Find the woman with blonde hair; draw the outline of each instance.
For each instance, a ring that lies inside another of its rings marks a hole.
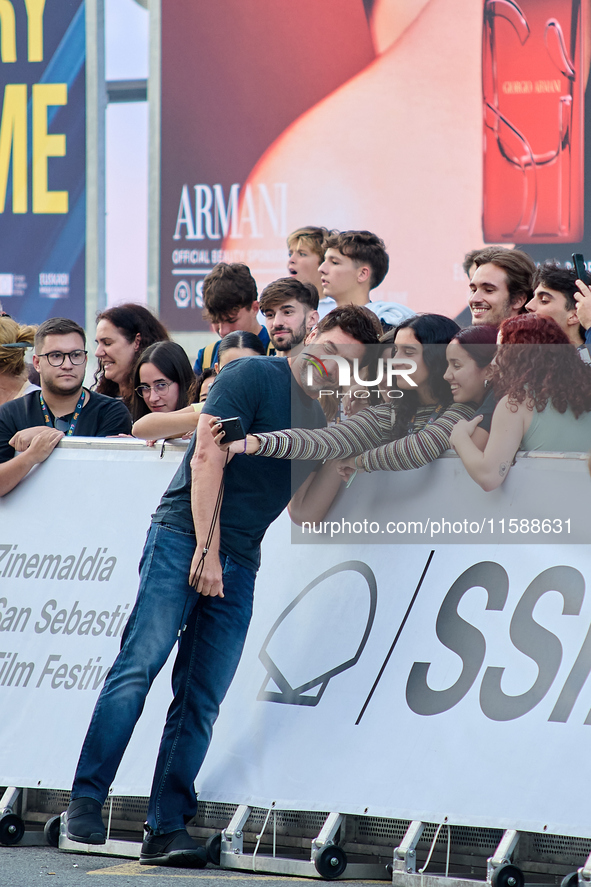
[[[13,400],[40,387],[30,383],[28,375],[28,368],[25,362],[25,351],[34,344],[35,327],[19,324],[7,315],[1,315],[0,320],[0,404]]]

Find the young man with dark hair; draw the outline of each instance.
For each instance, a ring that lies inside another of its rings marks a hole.
[[[267,329],[274,349],[279,356],[289,357],[292,348],[302,343],[307,335],[318,322],[318,291],[312,283],[304,283],[297,279],[292,277],[278,279],[270,284],[264,289],[259,301],[261,313],[265,316]]]
[[[371,301],[369,295],[371,290],[380,285],[388,272],[389,258],[383,241],[373,233],[366,231],[331,232],[325,241],[325,258],[319,269],[321,276],[323,295],[332,297],[339,307],[349,304],[367,307],[377,315],[384,327],[389,328],[396,325],[404,319],[414,315],[413,311],[402,305],[389,301]]]
[[[10,492],[29,472],[33,466],[45,460],[65,435],[101,437],[129,433],[131,429],[131,416],[123,403],[83,388],[87,357],[85,332],[76,322],[65,318],[52,318],[41,324],[36,332],[33,365],[39,373],[41,389],[5,403],[0,408],[0,496]]]
[[[83,843],[105,843],[101,810],[153,681],[178,641],[178,650],[173,671],[173,701],[169,709],[154,774],[140,864],[204,867],[206,852],[194,842],[185,829],[198,808],[193,784],[207,751],[218,710],[238,665],[251,616],[254,584],[260,558],[260,544],[267,529],[291,499],[292,485],[297,489],[317,466],[312,462],[290,463],[239,456],[228,461],[216,444],[210,428],[210,417],[239,418],[245,433],[295,427],[317,428],[326,424],[314,390],[305,389],[306,354],[288,359],[249,357],[226,364],[210,390],[197,430],[178,470],[153,517],[140,566],[140,589],[123,636],[121,651],[109,673],[98,700],[81,754],[66,818],[68,838]],[[363,359],[366,344],[376,343],[375,331],[365,318],[355,319],[350,312],[366,313],[351,306],[342,326],[338,319],[315,338],[315,343],[337,355],[342,348]],[[219,517],[215,516],[223,478],[224,484]],[[346,330],[357,330],[364,338],[357,338]]]
[[[489,247],[478,252],[473,259],[476,269],[472,276],[470,283],[471,294],[469,304],[474,325],[488,324],[498,327],[503,320],[525,312],[525,304],[533,298],[532,282],[536,266],[530,256],[519,250],[512,250],[501,247]]]
[[[382,332],[381,325],[375,314],[364,306],[344,305],[332,311],[321,320],[308,341],[317,343],[317,336],[326,334],[337,328],[346,333],[353,339],[364,343],[377,345]],[[358,311],[359,307],[365,307],[364,311]]]
[[[562,268],[555,262],[545,262],[536,269],[533,280],[534,296],[526,305],[526,311],[554,319],[579,351],[584,360],[589,360],[589,354],[584,344],[585,332],[579,321],[575,296],[579,291],[576,284],[577,276],[576,271]]]
[[[270,340],[266,328],[260,324],[257,317],[259,309],[257,286],[249,268],[244,264],[238,263],[228,264],[222,262],[215,266],[211,272],[203,279],[204,316],[215,326],[221,339],[229,332],[240,330],[258,335],[268,353],[270,352]],[[219,341],[200,349],[194,366],[194,372],[198,375],[216,363],[219,345]]]

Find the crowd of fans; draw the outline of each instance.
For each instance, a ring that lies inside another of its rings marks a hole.
[[[205,314],[219,337],[198,353],[195,366],[158,320],[144,307],[128,303],[100,313],[96,330],[98,368],[92,388],[84,388],[88,354],[84,329],[66,317],[46,320],[35,330],[0,316],[0,496],[10,492],[38,463],[45,461],[64,436],[134,436],[148,441],[191,436],[185,455],[153,516],[140,564],[140,590],[121,639],[121,650],[107,675],[84,741],[64,822],[70,841],[104,845],[107,834],[100,812],[156,675],[177,645],[172,685],[174,695],[158,751],[139,864],[203,868],[208,854],[185,830],[198,808],[193,784],[209,746],[213,724],[239,662],[250,619],[261,542],[267,528],[288,504],[295,523],[322,520],[340,488],[360,471],[408,470],[427,465],[453,446],[473,480],[487,491],[504,483],[518,449],[586,453],[591,447],[591,289],[571,271],[547,262],[538,267],[523,251],[492,247],[466,255],[471,324],[436,313],[417,314],[406,306],[369,298],[389,270],[385,244],[371,232],[303,228],[290,235],[288,275],[266,286],[259,301],[256,284],[246,265],[219,263],[203,281]],[[241,418],[244,428],[226,442],[220,419]],[[23,356],[34,346],[30,368]]]
[[[370,295],[388,273],[389,259],[382,239],[367,231],[334,231],[312,226],[296,230],[288,237],[288,275],[266,286],[259,299],[256,283],[247,265],[219,263],[203,280],[204,314],[219,337],[199,352],[193,368],[183,348],[171,340],[167,330],[145,306],[129,303],[105,310],[97,316],[95,355],[99,364],[90,390],[82,387],[88,358],[84,330],[66,318],[53,318],[35,327],[21,325],[3,312],[0,316],[0,496],[10,491],[38,463],[46,459],[64,435],[132,435],[152,443],[159,438],[190,437],[197,427],[201,408],[223,367],[239,358],[273,356],[292,359],[298,346],[306,346],[312,361],[318,321],[341,331],[344,323],[354,341],[363,341],[364,356],[352,360],[343,347],[341,353],[357,371],[346,387],[327,368],[326,352],[320,376],[307,375],[308,392],[319,399],[329,423],[325,429],[307,431],[294,428],[251,435],[228,446],[215,419],[210,422],[217,444],[233,452],[285,459],[323,460],[290,507],[294,520],[316,519],[325,514],[342,482],[358,471],[412,469],[432,461],[451,446],[457,451],[471,477],[487,491],[502,484],[518,450],[588,451],[591,447],[591,288],[572,271],[550,260],[538,266],[521,250],[490,247],[467,253],[463,264],[469,283],[469,325],[439,314],[415,314],[409,306],[371,300]],[[30,364],[24,359],[29,348],[35,349]]]

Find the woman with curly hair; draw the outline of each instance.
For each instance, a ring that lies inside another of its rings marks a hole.
[[[133,391],[133,369],[137,359],[146,348],[156,342],[169,340],[168,332],[161,322],[142,304],[127,303],[106,309],[97,316],[96,342],[97,346],[95,353],[99,363],[94,387],[97,392],[108,396],[121,398],[127,406],[131,406]]]
[[[555,321],[550,318],[529,314],[505,320],[499,329],[499,345],[492,381],[496,394],[500,399],[493,416],[490,436],[484,453],[477,449],[470,438],[482,417],[477,416],[470,421],[462,420],[455,425],[450,440],[469,474],[486,491],[494,490],[504,482],[517,450],[587,452],[591,443],[591,366],[581,361],[577,351]]]

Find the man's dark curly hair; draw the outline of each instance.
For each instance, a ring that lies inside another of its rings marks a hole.
[[[377,345],[382,333],[382,327],[375,313],[364,307],[351,304],[335,308],[326,315],[318,324],[316,328],[318,335],[338,327],[359,342],[366,345],[370,344]]]

